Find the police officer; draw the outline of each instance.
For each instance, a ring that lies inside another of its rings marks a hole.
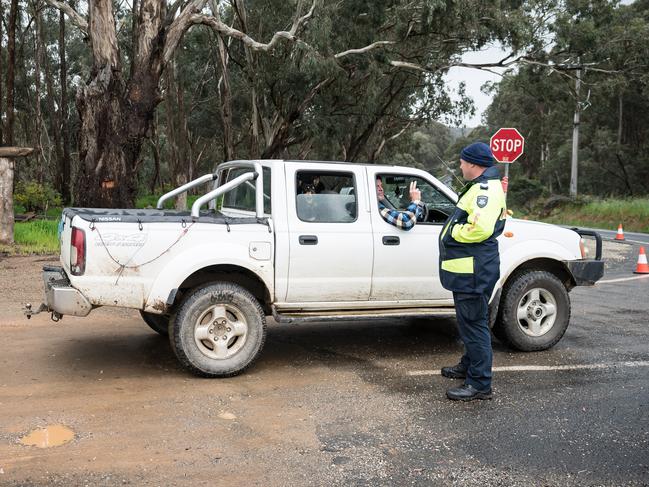
[[[491,399],[492,355],[490,332],[488,324],[488,302],[495,285],[500,276],[499,269],[500,260],[497,238],[502,232],[505,224],[506,210],[505,197],[491,150],[487,144],[478,141],[461,150],[460,166],[464,179],[470,182],[461,190],[455,210],[446,222],[440,235],[440,276],[442,285],[453,293],[459,332],[466,349],[458,365],[442,368],[441,375],[451,378],[464,379],[464,385],[448,389],[446,394],[449,399],[467,401],[478,399]]]

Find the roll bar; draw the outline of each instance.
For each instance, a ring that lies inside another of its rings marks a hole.
[[[197,199],[192,206],[191,213],[192,219],[198,219],[201,206],[216,198],[226,192],[238,186],[243,183],[257,178],[257,174],[253,172],[248,172],[217,188]]]
[[[255,197],[256,201],[255,208],[256,217],[260,219],[264,217],[263,169],[261,164],[256,161],[232,161],[219,165],[216,175],[219,181],[223,179],[220,176],[222,172],[233,167],[250,167],[253,171],[245,173],[213,190],[197,199],[192,206],[191,215],[193,219],[197,219],[200,214],[200,208],[205,204],[215,199],[224,193],[248,181],[255,180]]]
[[[167,200],[187,191],[192,188],[204,183],[219,179],[217,173],[204,175],[185,184],[161,196],[158,200],[156,207],[158,209],[163,209],[163,203]]]

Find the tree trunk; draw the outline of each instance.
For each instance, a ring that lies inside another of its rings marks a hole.
[[[155,194],[156,190],[156,186],[160,178],[160,151],[158,145],[158,141],[157,137],[153,137],[150,141],[151,150],[154,161],[154,171],[152,179],[149,184],[150,193]]]
[[[3,27],[2,19],[4,19],[4,15],[3,2],[0,0],[0,146],[4,145],[3,144],[3,128],[2,119],[3,109],[2,111],[3,103],[3,81],[4,69],[2,51]]]
[[[216,34],[218,47],[218,59],[216,65],[221,67],[221,76],[218,83],[219,109],[223,125],[223,149],[224,161],[229,161],[234,159],[234,148],[232,122],[232,107],[230,83],[229,70],[229,55],[223,38],[220,34]],[[217,2],[212,0],[210,4],[213,15],[220,21],[220,15]]]
[[[60,169],[59,162],[63,157],[61,139],[61,133],[59,121],[60,113],[60,106],[58,111],[55,105],[56,94],[52,74],[50,67],[49,58],[45,48],[47,44],[41,19],[39,14],[37,14],[36,22],[37,28],[38,45],[39,49],[38,56],[41,60],[45,78],[47,95],[46,97],[47,110],[49,113],[49,125],[50,137],[56,156],[56,179],[55,184],[60,193],[62,185],[61,182],[62,175],[58,169]]]
[[[254,159],[259,158],[260,146],[260,127],[264,127],[260,122],[260,117],[258,105],[257,93],[255,83],[256,83],[254,74],[257,68],[256,63],[256,57],[252,49],[244,45],[246,60],[246,65],[248,69],[248,78],[250,86],[251,106],[251,136],[249,158]],[[247,22],[247,14],[244,0],[234,0],[234,5],[236,12],[241,24],[241,31],[247,34],[249,33]]]
[[[182,90],[177,82],[175,66],[174,62],[171,62],[166,71],[166,80],[167,86],[166,90],[167,118],[167,136],[170,152],[169,157],[171,173],[171,177],[173,184],[179,186],[188,182],[186,167],[186,162],[189,158],[186,133],[184,100]],[[176,198],[175,203],[175,208],[182,210],[186,209],[187,199],[187,194],[183,193]]]
[[[14,217],[13,202],[13,182],[14,176],[13,172],[14,160],[9,158],[0,157],[0,243],[9,244],[13,244]]]
[[[76,103],[81,123],[79,140],[80,162],[76,187],[78,191],[75,204],[96,207],[132,207],[136,196],[138,167],[141,161],[140,156],[143,142],[149,133],[156,106],[160,103],[159,82],[162,71],[160,42],[164,40],[160,35],[161,25],[166,13],[163,3],[151,0],[143,3],[141,9],[147,11],[147,22],[140,24],[134,74],[127,84],[123,81],[111,0],[96,0],[89,3],[89,26],[94,62],[90,80],[77,93]]]
[[[622,143],[623,125],[623,94],[620,92],[618,95],[618,125],[617,140],[618,150]]]
[[[59,21],[59,38],[58,43],[60,67],[60,87],[61,93],[59,114],[60,112],[60,128],[62,135],[62,157],[59,161],[60,184],[57,186],[64,204],[70,203],[71,199],[70,189],[71,179],[70,146],[69,121],[68,96],[67,87],[67,65],[65,51],[65,17],[63,12],[60,12]]]
[[[6,87],[7,91],[6,118],[5,141],[8,145],[13,145],[14,139],[14,92],[15,70],[15,45],[16,27],[18,11],[18,0],[12,0],[11,3],[8,27],[7,62],[7,76]]]
[[[35,139],[37,180],[41,185],[43,181],[43,170],[44,168],[41,130],[44,125],[43,123],[41,105],[41,84],[42,46],[42,38],[40,34],[42,30],[42,17],[37,5],[34,4],[33,10],[37,33],[34,40],[35,63],[34,76],[34,84],[35,98],[34,102],[35,110]]]
[[[131,56],[130,75],[132,78],[136,67],[136,51],[138,44],[139,15],[139,5],[138,0],[133,0],[132,9],[132,23],[131,52]]]
[[[14,158],[28,156],[34,151],[30,148],[12,147],[0,147],[0,243],[9,244],[13,244],[14,219],[13,198],[14,167],[15,162]]]
[[[81,123],[79,139],[79,147],[80,167],[78,171],[76,205],[94,207],[130,207],[135,199],[136,174],[133,170],[134,160],[127,156],[133,151],[126,148],[128,125],[127,118],[123,113],[123,102],[125,95],[125,87],[119,71],[114,71],[109,64],[100,69],[86,86],[79,90],[76,101]]]

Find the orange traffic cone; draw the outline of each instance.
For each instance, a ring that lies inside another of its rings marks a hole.
[[[618,227],[617,233],[615,237],[615,240],[621,241],[625,240],[624,233],[621,222]]]
[[[640,274],[649,274],[649,266],[645,252],[644,246],[640,246],[639,255],[636,269],[633,273]]]

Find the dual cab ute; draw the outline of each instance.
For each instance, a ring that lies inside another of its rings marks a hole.
[[[367,164],[270,160],[228,162],[220,165],[216,173],[203,176],[161,197],[155,210],[65,208],[60,222],[61,266],[43,268],[46,300],[36,311],[27,305],[26,315],[48,310],[57,321],[62,315],[87,316],[95,307],[108,306],[138,309],[150,328],[168,337],[179,361],[189,370],[201,376],[222,377],[240,373],[260,355],[266,337],[266,317],[272,315],[278,323],[438,315],[453,313],[452,295],[441,286],[438,275],[438,236],[447,217],[453,210],[458,195],[427,172],[412,168]],[[490,302],[492,332],[515,349],[529,351],[548,349],[560,340],[570,322],[569,290],[578,285],[593,285],[603,274],[600,237],[590,232],[597,240],[596,258],[590,261],[580,235],[590,233],[510,218],[500,239],[501,276]],[[379,214],[375,180],[381,176],[388,206],[406,208],[410,183],[415,180],[426,205],[425,220],[406,232],[386,223]],[[208,192],[195,201],[190,211],[163,210],[163,202],[195,186],[209,184]]]

